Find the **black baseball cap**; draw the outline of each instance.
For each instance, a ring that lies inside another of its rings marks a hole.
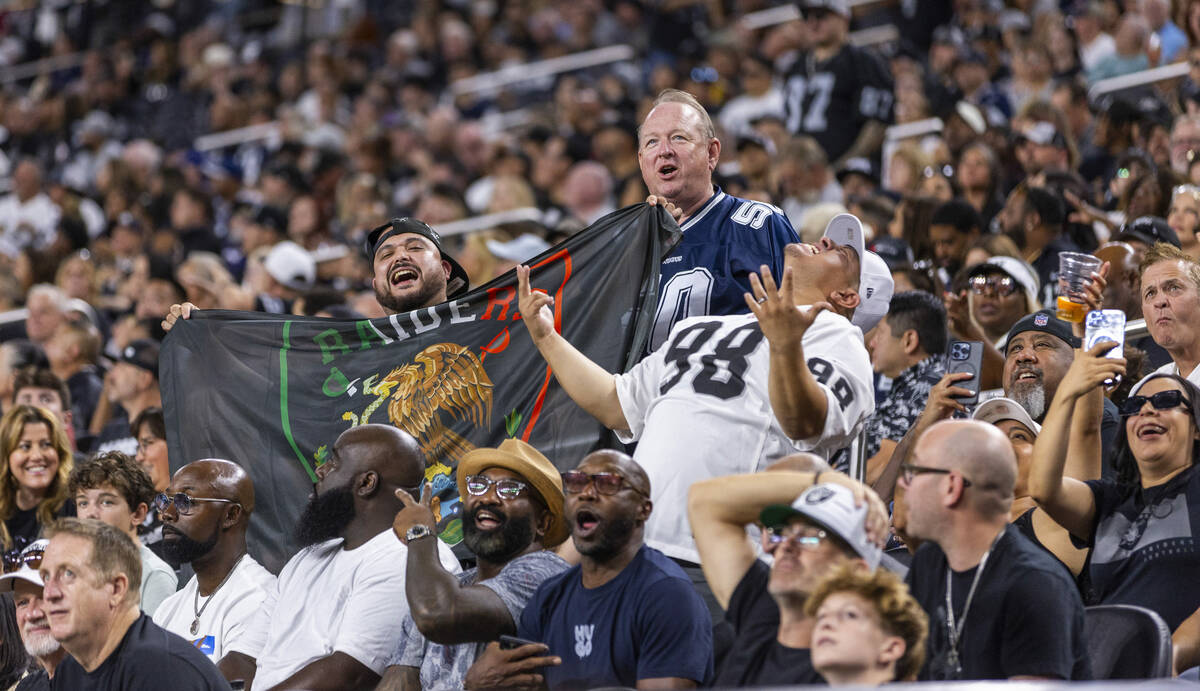
[[[160,346],[158,342],[151,339],[136,339],[123,349],[120,354],[119,361],[132,365],[150,372],[157,378]]]
[[[451,270],[447,282],[447,299],[454,298],[466,293],[469,289],[469,277],[465,271],[444,249],[440,235],[431,227],[422,221],[408,217],[396,218],[371,230],[367,236],[364,249],[369,259],[373,260],[381,244],[390,237],[403,234],[417,234],[430,240],[438,250],[442,259],[450,264]]]
[[[892,272],[909,267],[914,261],[914,254],[909,245],[905,240],[887,235],[876,236],[870,245],[869,249],[879,255]]]
[[[277,207],[269,205],[263,205],[256,208],[253,218],[253,222],[258,225],[268,228],[278,233],[283,234],[287,234],[288,218],[287,213]]]
[[[1005,354],[1007,354],[1007,347],[1018,334],[1028,331],[1036,331],[1053,335],[1066,343],[1073,348],[1081,348],[1081,342],[1079,338],[1075,337],[1071,323],[1058,319],[1053,310],[1042,310],[1021,318],[1009,331],[1005,341]]]
[[[1150,246],[1160,242],[1168,243],[1181,249],[1181,243],[1176,233],[1163,218],[1154,216],[1142,216],[1123,224],[1116,235],[1115,240],[1119,241],[1127,238],[1131,238]]]

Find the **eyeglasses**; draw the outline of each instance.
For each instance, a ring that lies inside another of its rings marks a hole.
[[[475,496],[483,496],[491,486],[495,484],[497,496],[502,499],[509,500],[517,498],[528,486],[526,482],[510,479],[493,480],[485,475],[472,475],[467,477],[465,485],[469,494]]]
[[[164,493],[158,493],[153,500],[154,507],[160,514],[165,512],[167,508],[173,504],[180,515],[190,515],[196,507],[196,503],[206,502],[211,503],[227,503],[241,506],[239,502],[226,499],[193,497],[183,493],[177,493],[171,496]]]
[[[627,482],[623,476],[615,473],[603,473],[589,474],[578,471],[568,471],[561,474],[565,492],[575,494],[583,492],[589,484],[593,484],[597,493],[604,495],[614,495],[625,486],[646,497],[645,492]]]
[[[817,549],[821,543],[830,537],[826,531],[803,526],[781,527],[767,528],[767,541],[771,546],[776,547],[786,542],[803,549],[810,550]]]
[[[931,473],[936,474],[949,474],[955,471],[948,469],[923,466],[905,463],[900,466],[901,476],[906,484],[911,483],[915,477],[921,474]],[[971,483],[967,478],[963,477],[962,481],[964,487],[970,487]]]
[[[975,295],[983,295],[990,292],[1000,297],[1007,297],[1015,293],[1019,287],[1016,282],[1011,276],[1001,276],[997,275],[989,276],[978,275],[971,278],[969,282],[970,288]]]
[[[1168,410],[1183,405],[1192,406],[1191,402],[1185,398],[1182,391],[1173,389],[1159,392],[1150,396],[1134,395],[1127,397],[1121,404],[1119,409],[1122,416],[1132,416],[1140,413],[1147,401],[1157,410]]]
[[[19,549],[11,550],[3,555],[3,573],[7,574],[15,572],[21,569],[22,565],[26,565],[35,571],[39,569],[44,553],[44,546],[28,547],[23,551]]]

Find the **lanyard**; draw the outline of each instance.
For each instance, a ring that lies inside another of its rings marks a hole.
[[[951,570],[947,564],[946,581],[946,622],[950,645],[947,661],[955,668],[955,672],[961,676],[963,670],[958,652],[959,643],[976,590],[990,555],[1005,532],[1003,528],[993,541],[981,559],[969,589],[960,622],[956,620],[953,610],[951,590]]]

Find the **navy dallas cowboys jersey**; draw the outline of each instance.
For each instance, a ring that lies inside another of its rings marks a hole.
[[[665,342],[672,326],[684,318],[706,315],[726,315],[748,313],[743,294],[751,291],[749,274],[758,272],[761,265],[767,264],[778,282],[783,274],[783,249],[786,244],[799,242],[798,235],[782,211],[775,206],[730,196],[715,187],[715,193],[701,208],[681,225],[684,235],[682,240],[662,262],[658,305],[647,351],[653,351]]]

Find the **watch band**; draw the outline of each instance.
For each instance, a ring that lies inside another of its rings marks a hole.
[[[416,539],[429,536],[433,534],[433,531],[426,525],[420,523],[409,528],[406,533],[406,542],[410,542]]]

